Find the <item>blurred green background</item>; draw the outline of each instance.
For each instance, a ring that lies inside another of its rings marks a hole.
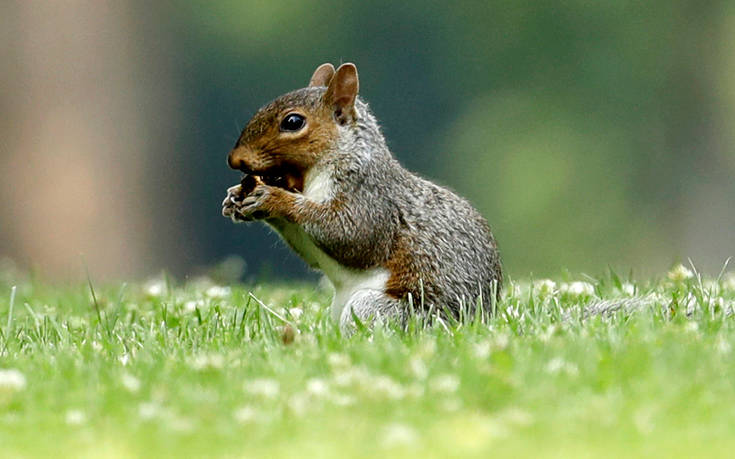
[[[114,2],[66,3],[4,2],[0,9],[0,138],[0,254],[50,276],[75,277],[87,266],[97,277],[141,277],[165,269],[183,277],[235,253],[247,261],[246,277],[265,271],[278,276],[304,276],[305,266],[262,225],[234,225],[220,216],[220,201],[240,176],[226,167],[225,157],[249,117],[268,100],[305,84],[315,67],[324,62],[355,62],[360,73],[361,93],[381,121],[391,149],[405,166],[467,196],[488,219],[499,241],[507,273],[514,277],[543,276],[566,270],[599,274],[609,267],[648,274],[690,257],[701,269],[716,274],[735,249],[735,1],[505,1],[473,2],[389,1],[367,2],[347,0],[339,2]]]

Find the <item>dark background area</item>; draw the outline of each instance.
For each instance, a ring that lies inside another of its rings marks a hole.
[[[650,274],[690,257],[703,270],[716,275],[727,257],[735,254],[735,138],[735,3],[686,1],[428,2],[98,2],[61,5],[10,1],[0,6],[0,86],[0,193],[0,254],[52,277],[76,278],[87,264],[96,277],[144,277],[165,269],[183,277],[234,254],[246,259],[248,276],[264,272],[280,277],[305,275],[304,265],[264,225],[234,225],[219,214],[226,188],[239,180],[239,174],[227,168],[225,158],[243,126],[259,106],[285,92],[306,85],[313,70],[322,62],[356,62],[360,76],[360,91],[380,120],[392,151],[406,167],[464,194],[488,219],[499,241],[506,269],[514,277],[555,275],[563,270],[599,274],[608,268]]]

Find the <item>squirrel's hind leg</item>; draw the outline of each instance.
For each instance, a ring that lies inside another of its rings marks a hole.
[[[354,292],[345,305],[340,316],[340,328],[343,333],[351,335],[356,329],[355,317],[363,324],[369,327],[393,321],[400,323],[405,319],[405,305],[400,301],[387,295],[382,291],[371,289],[362,289]]]

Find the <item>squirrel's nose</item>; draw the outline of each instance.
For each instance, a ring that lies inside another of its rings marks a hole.
[[[228,158],[228,162],[229,166],[233,169],[240,170],[242,166],[242,161],[238,154],[236,150],[233,150],[229,153]]]

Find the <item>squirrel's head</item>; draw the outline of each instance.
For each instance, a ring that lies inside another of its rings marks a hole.
[[[312,76],[308,87],[285,94],[260,109],[248,123],[228,157],[229,166],[247,173],[262,176],[290,176],[296,188],[300,188],[303,175],[327,152],[334,148],[338,140],[338,126],[356,122],[357,116],[355,105],[359,85],[356,67],[350,63],[343,64],[336,71],[331,64],[327,63],[318,67]]]

